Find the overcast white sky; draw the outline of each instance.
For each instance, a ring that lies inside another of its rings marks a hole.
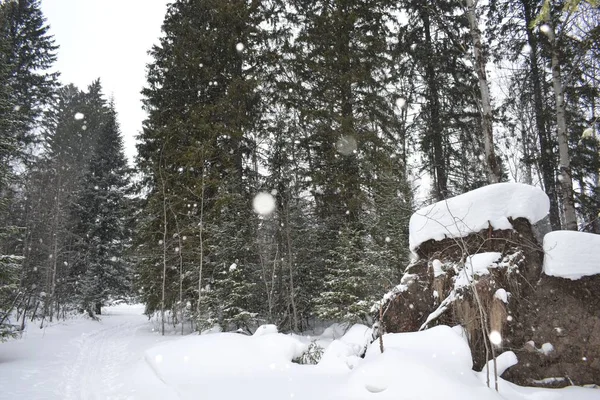
[[[106,95],[114,97],[125,145],[126,156],[131,160],[135,152],[135,137],[141,129],[141,123],[145,116],[142,108],[140,91],[145,84],[145,65],[151,60],[147,53],[153,44],[157,43],[168,0],[41,0],[42,10],[59,47],[56,69],[61,72],[61,82],[72,83],[83,89],[95,79],[100,78]]]

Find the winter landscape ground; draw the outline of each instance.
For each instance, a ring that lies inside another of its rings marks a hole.
[[[143,305],[119,305],[105,308],[101,321],[94,321],[83,317],[52,324],[41,330],[32,324],[21,339],[0,344],[0,399],[237,399],[241,398],[267,400],[294,399],[499,399],[522,400],[600,399],[600,390],[589,388],[541,389],[520,387],[500,379],[499,393],[486,387],[484,374],[473,372],[469,348],[459,329],[440,326],[419,333],[389,334],[384,336],[385,353],[381,354],[378,341],[368,347],[364,359],[358,356],[371,337],[370,327],[356,325],[348,329],[338,325],[331,326],[318,336],[294,336],[277,333],[273,326],[263,326],[252,336],[233,333],[217,333],[161,336],[155,328],[155,323],[142,314]],[[304,352],[312,340],[326,349],[319,365],[300,365],[290,361]],[[511,364],[514,353],[497,358],[500,370]]]

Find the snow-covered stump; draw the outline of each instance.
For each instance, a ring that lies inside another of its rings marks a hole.
[[[536,233],[536,225],[544,221],[549,209],[549,199],[540,189],[523,184],[503,183],[488,186],[429,206],[414,213],[410,223],[410,248],[417,258],[406,269],[401,283],[383,298],[384,322],[386,332],[408,332],[440,325],[463,325],[468,334],[475,369],[480,370],[491,356],[491,346],[497,355],[505,349],[513,349],[520,361],[503,376],[519,384],[534,385],[549,377],[568,376],[576,384],[599,383],[598,359],[600,327],[599,282],[593,277],[572,281],[543,275],[544,251]],[[540,345],[547,343],[545,351],[529,351],[531,339]],[[553,381],[565,385],[571,383],[566,379]],[[568,340],[556,339],[569,331]],[[589,271],[589,263],[581,268]],[[585,328],[575,328],[578,323]]]

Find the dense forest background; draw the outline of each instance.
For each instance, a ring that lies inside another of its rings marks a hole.
[[[368,321],[372,304],[397,283],[408,259],[408,218],[417,207],[498,181],[518,181],[542,187],[551,198],[551,229],[575,229],[600,233],[599,143],[600,13],[596,1],[507,0],[503,1],[327,0],[176,0],[168,8],[159,42],[150,50],[153,60],[146,68],[145,109],[148,115],[139,134],[138,155],[132,168],[126,162],[115,106],[103,93],[100,79],[84,89],[60,85],[52,67],[58,52],[37,0],[3,0],[0,9],[0,336],[15,334],[30,320],[42,324],[80,310],[94,318],[109,300],[135,296],[145,303],[147,314],[159,313],[174,325],[190,321],[197,330],[219,324],[226,329],[250,329],[260,323],[273,323],[283,330],[301,331],[320,321]]]

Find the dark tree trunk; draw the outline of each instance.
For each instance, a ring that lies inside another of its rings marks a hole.
[[[440,201],[445,199],[448,194],[447,174],[443,148],[443,133],[442,126],[440,122],[440,106],[439,91],[435,73],[435,61],[433,55],[434,53],[432,43],[429,10],[424,6],[420,15],[423,23],[425,38],[425,44],[427,55],[425,70],[425,78],[428,91],[428,100],[430,111],[430,117],[428,133],[433,147],[433,155],[432,160],[433,164],[435,191],[436,200]]]
[[[538,63],[538,41],[533,31],[530,26],[534,18],[534,12],[529,0],[522,1],[527,31],[527,40],[531,49],[530,54],[530,65],[534,96],[535,121],[538,134],[540,149],[540,163],[544,188],[550,200],[550,212],[549,216],[551,225],[553,230],[560,230],[561,226],[558,201],[557,196],[555,174],[555,164],[553,160],[552,142],[548,134],[543,109],[543,101],[541,83],[541,78]]]

